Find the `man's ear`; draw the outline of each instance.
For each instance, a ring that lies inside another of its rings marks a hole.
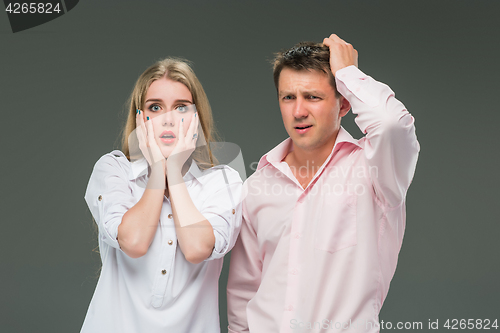
[[[349,102],[345,97],[341,96],[339,99],[340,106],[339,115],[340,117],[344,117],[348,112],[351,108],[351,106]]]

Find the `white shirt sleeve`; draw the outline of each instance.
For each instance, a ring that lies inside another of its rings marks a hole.
[[[85,199],[90,210],[99,229],[99,236],[101,240],[113,247],[119,249],[119,245],[117,239],[118,227],[121,222],[123,215],[136,203],[130,188],[126,167],[128,160],[123,156],[118,156],[111,154],[106,154],[98,160],[95,165],[86,190]]]
[[[241,210],[242,188],[242,181],[237,171],[227,166],[225,166],[214,172],[220,173],[221,177],[214,177],[205,186],[204,191],[209,191],[210,193],[199,212],[212,224],[215,238],[215,246],[213,252],[206,260],[210,260],[222,258],[226,254],[233,248],[239,233],[241,226]],[[209,189],[215,189],[214,193]]]

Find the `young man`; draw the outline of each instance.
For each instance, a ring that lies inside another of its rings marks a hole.
[[[405,227],[405,196],[414,173],[419,150],[413,118],[389,87],[367,76],[357,68],[357,50],[336,35],[332,35],[321,44],[300,43],[285,52],[279,53],[274,64],[274,78],[284,125],[290,137],[261,158],[256,171],[246,182],[247,195],[243,204],[243,222],[240,235],[232,252],[228,285],[228,306],[229,332],[273,333],[345,330],[356,332],[379,332],[378,316],[395,270]],[[353,139],[340,125],[341,119],[352,107],[358,125],[365,136],[359,140]]]

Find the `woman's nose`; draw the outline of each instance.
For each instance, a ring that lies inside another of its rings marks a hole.
[[[174,126],[174,121],[173,112],[171,111],[166,111],[162,116],[163,123],[161,124],[168,126]]]

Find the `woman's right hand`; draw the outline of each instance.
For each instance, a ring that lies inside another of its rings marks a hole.
[[[136,131],[139,147],[142,153],[151,167],[151,171],[146,188],[140,200],[123,215],[122,220],[118,227],[117,239],[122,251],[132,258],[137,258],[146,254],[152,242],[156,232],[159,221],[164,198],[164,191],[166,184],[166,178],[165,169],[166,161],[156,141],[151,120],[145,121],[143,111],[137,110],[136,115]]]
[[[161,162],[160,166],[164,167],[165,163],[165,158],[162,153],[156,141],[152,124],[152,120],[145,121],[144,116],[145,118],[144,112],[140,110],[137,110],[136,115],[136,131],[138,139],[139,147],[143,155],[146,159],[151,167],[152,167],[158,163]]]

